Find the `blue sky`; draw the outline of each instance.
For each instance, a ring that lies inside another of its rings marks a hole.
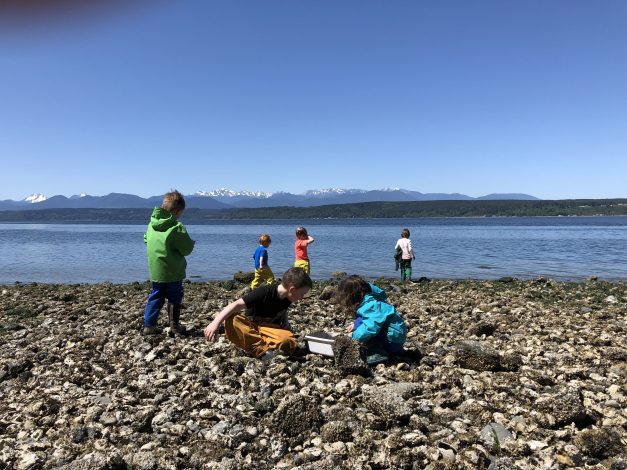
[[[105,11],[41,18],[5,19],[0,25],[0,154],[3,172],[0,199],[21,199],[31,193],[62,194],[125,192],[149,197],[175,187],[185,193],[220,188],[297,192],[332,187],[371,189],[397,187],[425,192],[458,192],[474,196],[497,192],[522,192],[546,199],[627,197],[627,2],[566,0],[352,1],[140,1]]]

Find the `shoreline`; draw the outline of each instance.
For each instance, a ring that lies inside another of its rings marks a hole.
[[[419,285],[425,283],[439,282],[450,283],[524,283],[552,282],[562,284],[573,284],[604,283],[618,285],[627,283],[627,278],[606,278],[594,275],[572,278],[566,278],[543,276],[538,276],[526,278],[507,276],[489,279],[485,278],[421,278],[412,280],[408,285]],[[147,280],[123,281],[119,282],[106,280],[93,282],[56,282],[24,281],[0,282],[0,287],[27,286],[42,286],[90,286],[94,287],[102,285],[120,286],[149,285],[152,281]],[[250,282],[241,282],[232,277],[228,279],[191,279],[187,278],[183,281],[185,285],[219,285],[227,283],[232,283],[243,288],[250,284]],[[400,287],[404,285],[398,277],[376,277],[362,276],[370,281],[396,284]],[[343,277],[331,277],[322,279],[312,278],[313,284],[326,285],[332,284]]]
[[[147,284],[16,285],[0,288],[0,391],[6,405],[0,411],[0,461],[12,469],[32,463],[40,468],[126,468],[228,468],[249,470],[279,468],[362,468],[373,462],[382,468],[488,468],[539,468],[543,466],[619,468],[627,462],[623,443],[627,438],[627,397],[623,388],[627,374],[626,285],[605,282],[563,283],[548,279],[519,282],[447,281],[405,284],[387,279],[378,281],[409,326],[406,350],[412,353],[377,366],[364,376],[344,373],[332,359],[314,354],[298,357],[275,356],[268,364],[241,354],[222,334],[214,344],[204,340],[202,330],[225,305],[241,295],[244,285],[233,281],[186,284],[182,320],[191,330],[187,338],[145,337],[140,335]],[[330,300],[333,282],[315,283],[310,295],[290,309],[290,321],[302,345],[306,334],[315,331],[343,331],[351,319],[341,314]]]

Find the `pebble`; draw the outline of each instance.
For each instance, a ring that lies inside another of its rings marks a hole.
[[[548,444],[544,442],[532,440],[533,441],[530,441],[526,442],[527,446],[533,451],[539,450],[544,448],[548,446]]]

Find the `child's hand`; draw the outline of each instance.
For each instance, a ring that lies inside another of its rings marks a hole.
[[[348,333],[352,333],[354,329],[354,324],[352,323],[346,328],[346,332]]]
[[[204,330],[204,335],[207,340],[212,341],[213,339],[213,341],[217,340],[218,332],[220,324],[214,325],[215,322],[211,322]]]

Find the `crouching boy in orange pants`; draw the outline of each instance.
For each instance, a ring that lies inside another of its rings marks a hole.
[[[265,285],[260,287],[226,306],[204,330],[205,337],[209,340],[215,340],[221,323],[225,322],[226,337],[237,346],[241,348],[256,358],[261,358],[265,355],[272,355],[274,350],[278,350],[286,354],[293,354],[297,347],[297,341],[287,319],[287,310],[290,305],[301,300],[312,287],[312,280],[302,268],[290,268],[284,273],[281,284]],[[245,309],[245,314],[238,313]]]

